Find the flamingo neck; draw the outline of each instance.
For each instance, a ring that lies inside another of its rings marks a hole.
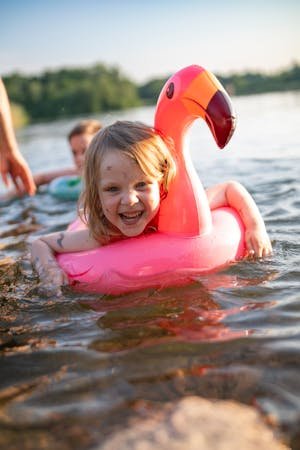
[[[163,232],[188,236],[195,236],[210,232],[212,225],[211,214],[206,194],[202,184],[196,172],[191,159],[186,138],[188,129],[195,118],[190,118],[190,120],[182,121],[180,128],[177,121],[171,124],[172,129],[162,130],[165,135],[172,136],[174,143],[174,154],[177,166],[177,174],[170,187],[166,198],[161,203],[158,219],[158,230]]]

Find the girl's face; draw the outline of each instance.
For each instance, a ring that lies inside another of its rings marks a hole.
[[[157,214],[160,206],[160,183],[144,174],[137,163],[131,158],[117,150],[110,150],[104,157],[100,169],[100,176],[99,195],[104,214],[111,224],[118,228],[123,235],[130,237],[137,236],[141,234],[149,223]]]
[[[79,134],[71,137],[70,141],[70,145],[73,156],[74,162],[79,173],[80,175],[81,173],[83,168],[85,153],[94,135],[90,134]]]

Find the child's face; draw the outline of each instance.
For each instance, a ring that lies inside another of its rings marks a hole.
[[[75,135],[71,137],[70,142],[71,149],[73,156],[74,162],[79,173],[81,174],[83,168],[84,158],[85,153],[90,143],[93,138],[93,135],[89,134],[82,134],[78,135]]]
[[[143,232],[147,225],[156,215],[159,209],[160,203],[160,183],[144,174],[136,162],[129,157],[116,150],[112,150],[104,156],[100,169],[101,181],[100,179],[99,193],[102,207],[105,215],[109,222],[119,229],[123,235],[130,237],[137,236]]]

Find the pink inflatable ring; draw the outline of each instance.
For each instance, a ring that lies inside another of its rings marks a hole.
[[[118,294],[141,289],[163,287],[188,283],[201,273],[212,271],[242,257],[245,253],[244,230],[241,220],[236,211],[230,208],[221,208],[210,212],[206,194],[191,161],[185,139],[188,130],[193,121],[200,117],[206,121],[218,146],[222,148],[227,144],[235,128],[235,119],[229,98],[222,86],[214,76],[203,68],[193,65],[179,71],[168,80],[162,90],[157,103],[154,126],[157,131],[173,139],[175,146],[174,150],[177,163],[177,175],[170,187],[167,197],[162,201],[159,213],[157,232],[116,242],[93,250],[56,255],[61,268],[67,273],[71,284],[76,284],[80,290],[110,294]],[[71,226],[73,230],[82,225],[77,222]]]

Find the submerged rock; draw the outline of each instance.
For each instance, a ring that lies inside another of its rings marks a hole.
[[[156,405],[148,411],[146,418],[136,420],[127,428],[116,432],[112,435],[101,445],[93,450],[114,450],[118,449],[127,450],[239,450],[285,450],[289,448],[276,439],[272,430],[265,424],[263,419],[254,408],[232,401],[212,401],[196,397],[187,397],[178,401],[166,404],[162,407]]]

